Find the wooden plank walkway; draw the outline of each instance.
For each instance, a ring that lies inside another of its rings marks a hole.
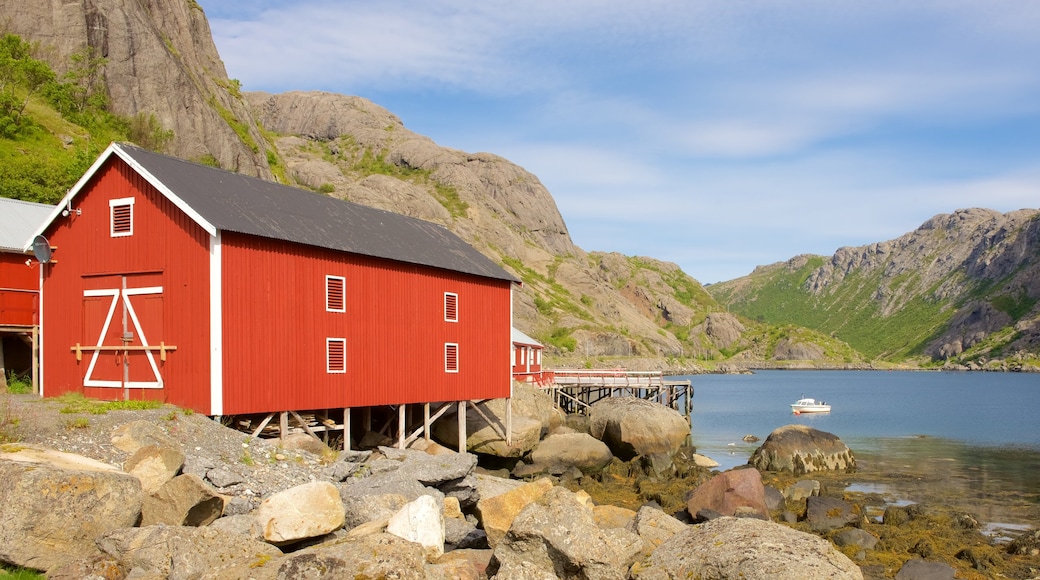
[[[569,413],[587,414],[591,405],[607,397],[631,396],[653,401],[675,409],[688,419],[693,409],[692,402],[694,391],[690,379],[668,379],[659,371],[630,371],[622,369],[563,369],[544,372],[546,376],[540,383],[553,397],[558,407]]]

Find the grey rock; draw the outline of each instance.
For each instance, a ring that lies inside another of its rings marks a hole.
[[[225,498],[195,474],[185,474],[173,478],[153,494],[144,498],[141,513],[141,526],[161,524],[176,526],[205,526],[218,518],[223,514]]]
[[[627,461],[635,457],[659,454],[673,455],[689,436],[689,426],[684,417],[675,410],[657,403],[634,397],[609,397],[594,403],[590,409],[590,434],[607,444],[613,454],[620,459]]]
[[[804,501],[809,497],[820,495],[821,486],[819,481],[813,480],[799,480],[787,488],[784,493],[787,500],[794,502]]]
[[[239,534],[206,527],[149,526],[138,528],[124,528],[104,534],[97,541],[98,549],[119,561],[123,567],[129,571],[127,578],[214,579],[237,577],[229,572],[242,562],[251,565],[281,556],[282,552],[275,547]]]
[[[596,579],[625,579],[628,568],[643,548],[642,540],[633,532],[619,528],[604,529],[597,526],[590,508],[577,499],[574,493],[559,487],[553,487],[538,501],[527,506],[515,517],[506,535],[495,547],[488,569],[488,575],[509,578],[523,577],[529,567],[560,577]]]
[[[318,578],[393,578],[401,580],[426,580],[426,557],[420,545],[389,534],[382,533],[364,536],[355,541],[338,541],[303,549],[270,563],[267,567],[276,567],[278,579],[299,580]]]
[[[756,519],[724,517],[691,527],[673,536],[654,551],[652,555],[633,570],[630,576],[633,580],[663,580],[677,578],[767,578],[781,580],[836,580],[840,579],[861,580],[863,576],[858,566],[820,537],[797,531],[782,525]]]
[[[955,577],[956,570],[947,564],[940,562],[930,561],[914,558],[904,563],[895,576],[896,580],[953,580]]]
[[[878,539],[867,531],[857,528],[846,528],[832,535],[832,539],[837,546],[856,546],[868,550],[873,550],[878,543]]]
[[[123,470],[137,477],[142,481],[142,490],[146,495],[151,494],[158,490],[161,486],[175,477],[183,466],[185,459],[185,455],[179,448],[171,446],[146,445],[137,449],[123,465]]]
[[[627,529],[637,534],[642,541],[644,554],[652,553],[659,546],[676,534],[684,531],[688,525],[656,508],[649,506],[642,506],[637,512]]]
[[[568,434],[554,434],[550,435],[537,444],[530,454],[530,458],[534,465],[543,466],[551,473],[558,475],[563,473],[572,467],[580,470],[584,473],[594,473],[600,471],[614,459],[608,445],[586,433],[570,433]]]
[[[852,451],[835,435],[799,424],[779,427],[771,433],[762,445],[754,451],[747,463],[762,471],[786,471],[798,475],[820,470],[854,470],[856,464]]]
[[[139,517],[143,498],[140,479],[88,458],[39,447],[19,445],[12,452],[10,447],[0,453],[0,506],[0,560],[23,567],[47,570],[96,554],[94,539],[111,530],[133,526]]]
[[[859,522],[863,516],[859,514],[852,504],[835,498],[825,497],[809,497],[807,501],[807,508],[806,519],[811,529],[817,532],[826,532],[838,529]]]
[[[206,472],[206,479],[210,481],[213,485],[219,488],[229,487],[243,482],[246,479],[241,475],[230,470],[225,467],[217,467]]]

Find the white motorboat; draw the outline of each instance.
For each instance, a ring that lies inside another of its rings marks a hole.
[[[822,401],[817,401],[812,398],[802,398],[791,405],[792,412],[795,414],[808,413],[817,413],[830,412],[832,406]]]

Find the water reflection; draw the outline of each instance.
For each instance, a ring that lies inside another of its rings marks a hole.
[[[857,456],[858,473],[849,479],[864,479],[853,484],[863,486],[863,493],[878,493],[893,503],[905,502],[932,503],[954,506],[971,514],[982,522],[993,524],[1040,526],[1040,453],[1030,448],[1002,447],[979,447],[939,438],[912,437],[908,438],[885,438],[846,442]],[[873,490],[868,486],[883,486]]]

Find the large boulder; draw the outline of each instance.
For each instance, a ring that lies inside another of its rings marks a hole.
[[[141,518],[141,526],[162,524],[177,526],[205,526],[222,516],[226,499],[196,474],[185,474],[173,478],[162,486],[153,494],[145,497],[142,507]]]
[[[779,580],[862,580],[863,576],[859,567],[822,538],[770,522],[751,518],[721,517],[699,525],[692,526],[674,535],[658,547],[648,559],[632,567],[630,578],[634,580],[663,580],[675,578],[767,578]]]
[[[499,457],[510,458],[520,457],[532,449],[539,441],[543,431],[543,423],[540,417],[529,417],[521,413],[518,405],[513,405],[511,421],[511,435],[508,441],[505,436],[506,424],[506,403],[504,399],[494,399],[477,403],[480,413],[473,409],[466,409],[466,439],[465,448],[470,452]],[[459,446],[458,420],[456,414],[447,414],[442,419],[435,422],[432,427],[434,437],[445,446],[455,449]]]
[[[543,478],[497,495],[480,499],[477,504],[477,513],[487,535],[489,546],[493,549],[509,529],[515,517],[526,507],[540,498],[554,486],[549,478]]]
[[[426,548],[427,555],[434,559],[443,555],[445,539],[445,525],[442,507],[434,498],[428,495],[423,495],[406,505],[388,520],[386,532],[419,544]]]
[[[690,435],[690,427],[685,418],[675,410],[657,403],[634,397],[607,397],[593,404],[590,409],[590,435],[606,443],[615,456],[626,461],[638,456],[663,454],[672,456]]]
[[[427,558],[422,546],[390,534],[380,533],[362,537],[354,541],[343,541],[331,542],[303,549],[258,567],[242,570],[242,575],[225,577],[264,578],[294,580],[325,578],[392,578],[400,580],[423,580],[430,577],[426,570]],[[269,573],[273,569],[277,574]]]
[[[676,534],[685,530],[688,525],[654,507],[645,505],[640,508],[633,519],[628,525],[628,529],[639,536],[643,544],[643,554],[650,554],[662,544]]]
[[[109,465],[84,457],[41,447],[22,445],[0,445],[0,551],[0,560],[19,566],[41,570],[47,570],[96,553],[94,540],[108,531],[135,525],[140,515],[143,498],[140,480]]]
[[[530,459],[534,466],[543,468],[547,472],[555,474],[562,473],[572,467],[576,468],[587,474],[598,472],[608,465],[613,459],[613,455],[606,444],[590,435],[583,433],[554,433],[543,440],[533,449],[530,455]]]
[[[262,501],[257,511],[254,526],[254,533],[261,535],[266,541],[276,545],[281,545],[327,534],[339,528],[344,524],[345,510],[338,489],[330,482],[312,482],[291,488],[273,495]]]
[[[852,451],[835,435],[803,425],[794,424],[778,428],[771,433],[760,447],[756,449],[747,462],[761,471],[786,471],[798,475],[821,470],[836,470],[851,471],[855,470],[856,464]]]
[[[179,448],[166,446],[148,445],[138,449],[123,465],[123,470],[137,477],[142,481],[142,489],[146,495],[152,494],[178,474],[185,462],[185,455]]]
[[[759,472],[752,468],[731,470],[721,473],[694,489],[687,499],[687,511],[695,518],[700,510],[708,509],[724,516],[733,516],[742,508],[741,513],[750,512],[759,517],[768,519],[769,512],[765,500],[765,489]]]
[[[540,500],[529,505],[517,515],[504,538],[495,547],[488,569],[488,575],[509,578],[531,577],[531,567],[549,577],[597,579],[625,579],[628,568],[643,549],[643,543],[637,534],[622,528],[602,528],[597,525],[591,508],[574,493],[562,487],[553,487]]]
[[[197,528],[159,525],[139,528],[126,528],[112,531],[98,538],[97,545],[102,552],[118,561],[128,573],[128,578],[180,578],[216,579],[245,577],[234,572],[238,566],[256,566],[283,555],[279,549],[264,542],[239,534],[208,527]]]

